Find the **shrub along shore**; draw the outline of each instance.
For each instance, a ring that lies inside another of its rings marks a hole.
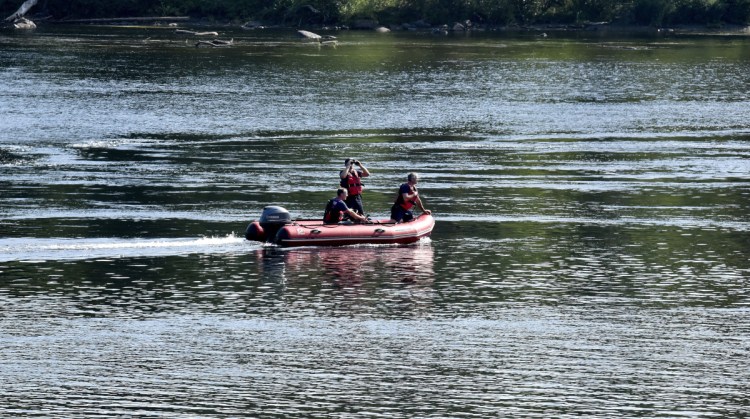
[[[593,23],[607,24],[611,27],[659,27],[688,26],[714,29],[745,27],[750,23],[750,0],[474,0],[274,0],[231,0],[215,1],[193,0],[47,0],[39,3],[29,13],[33,19],[47,19],[54,21],[145,16],[188,16],[193,20],[243,24],[251,21],[256,26],[284,26],[291,27],[340,26],[354,27],[372,25],[381,25],[387,27],[439,27],[447,24],[451,30],[456,22],[484,28],[514,27],[591,28]],[[0,6],[0,12],[7,16],[14,12],[22,1],[13,2],[5,1]]]

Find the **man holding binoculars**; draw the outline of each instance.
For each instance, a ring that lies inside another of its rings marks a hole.
[[[370,174],[366,167],[359,161],[353,158],[347,158],[345,161],[345,168],[340,173],[340,186],[347,189],[348,195],[345,202],[348,207],[361,215],[365,215],[364,211],[361,193],[364,185],[362,184],[361,179],[370,175]],[[355,167],[355,165],[359,167],[359,171]]]

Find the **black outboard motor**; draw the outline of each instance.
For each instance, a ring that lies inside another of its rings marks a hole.
[[[291,217],[289,213],[285,208],[278,206],[266,206],[263,210],[260,219],[251,223],[247,228],[245,235],[246,239],[251,240],[273,242],[278,231],[284,226],[291,223]]]

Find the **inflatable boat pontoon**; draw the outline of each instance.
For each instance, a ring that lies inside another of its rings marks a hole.
[[[373,220],[372,223],[363,224],[344,222],[337,224],[324,224],[322,220],[291,220],[289,213],[286,209],[276,206],[269,206],[264,208],[261,218],[249,224],[245,234],[246,239],[256,241],[273,243],[283,247],[304,246],[338,246],[358,244],[405,244],[412,243],[430,235],[433,229],[435,222],[431,215],[423,214],[411,221],[402,223],[388,223],[389,220]]]

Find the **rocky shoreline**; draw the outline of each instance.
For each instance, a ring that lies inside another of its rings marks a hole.
[[[326,31],[347,30],[372,30],[383,33],[408,31],[413,32],[451,33],[472,32],[531,32],[539,34],[562,32],[593,32],[631,34],[665,34],[688,35],[750,35],[750,26],[738,25],[677,25],[666,27],[659,27],[603,22],[590,22],[578,24],[497,25],[486,25],[476,24],[470,21],[457,22],[435,26],[423,21],[402,24],[382,25],[373,20],[358,20],[349,25],[331,25],[305,26],[306,29]],[[245,23],[239,27],[248,30],[254,30],[270,28],[289,29],[300,29],[300,27],[284,25],[265,25],[259,22],[251,21]]]
[[[227,22],[217,22],[183,16],[164,16],[160,17],[132,17],[97,19],[56,20],[44,18],[34,20],[43,24],[66,25],[105,25],[146,24],[155,26],[217,28],[237,27],[246,30],[281,29],[306,29],[322,31],[371,30],[383,33],[392,32],[430,32],[436,34],[479,32],[531,32],[545,37],[548,33],[573,32],[593,32],[621,34],[708,35],[718,36],[725,35],[750,35],[750,26],[725,24],[721,25],[675,25],[667,27],[660,27],[604,22],[589,22],[578,24],[490,25],[477,24],[468,20],[449,24],[434,25],[424,21],[399,24],[383,25],[374,20],[364,19],[357,20],[348,25],[293,25],[271,24],[255,21],[249,21],[242,24]],[[15,29],[33,29],[37,26],[32,24],[27,26],[16,25]]]

